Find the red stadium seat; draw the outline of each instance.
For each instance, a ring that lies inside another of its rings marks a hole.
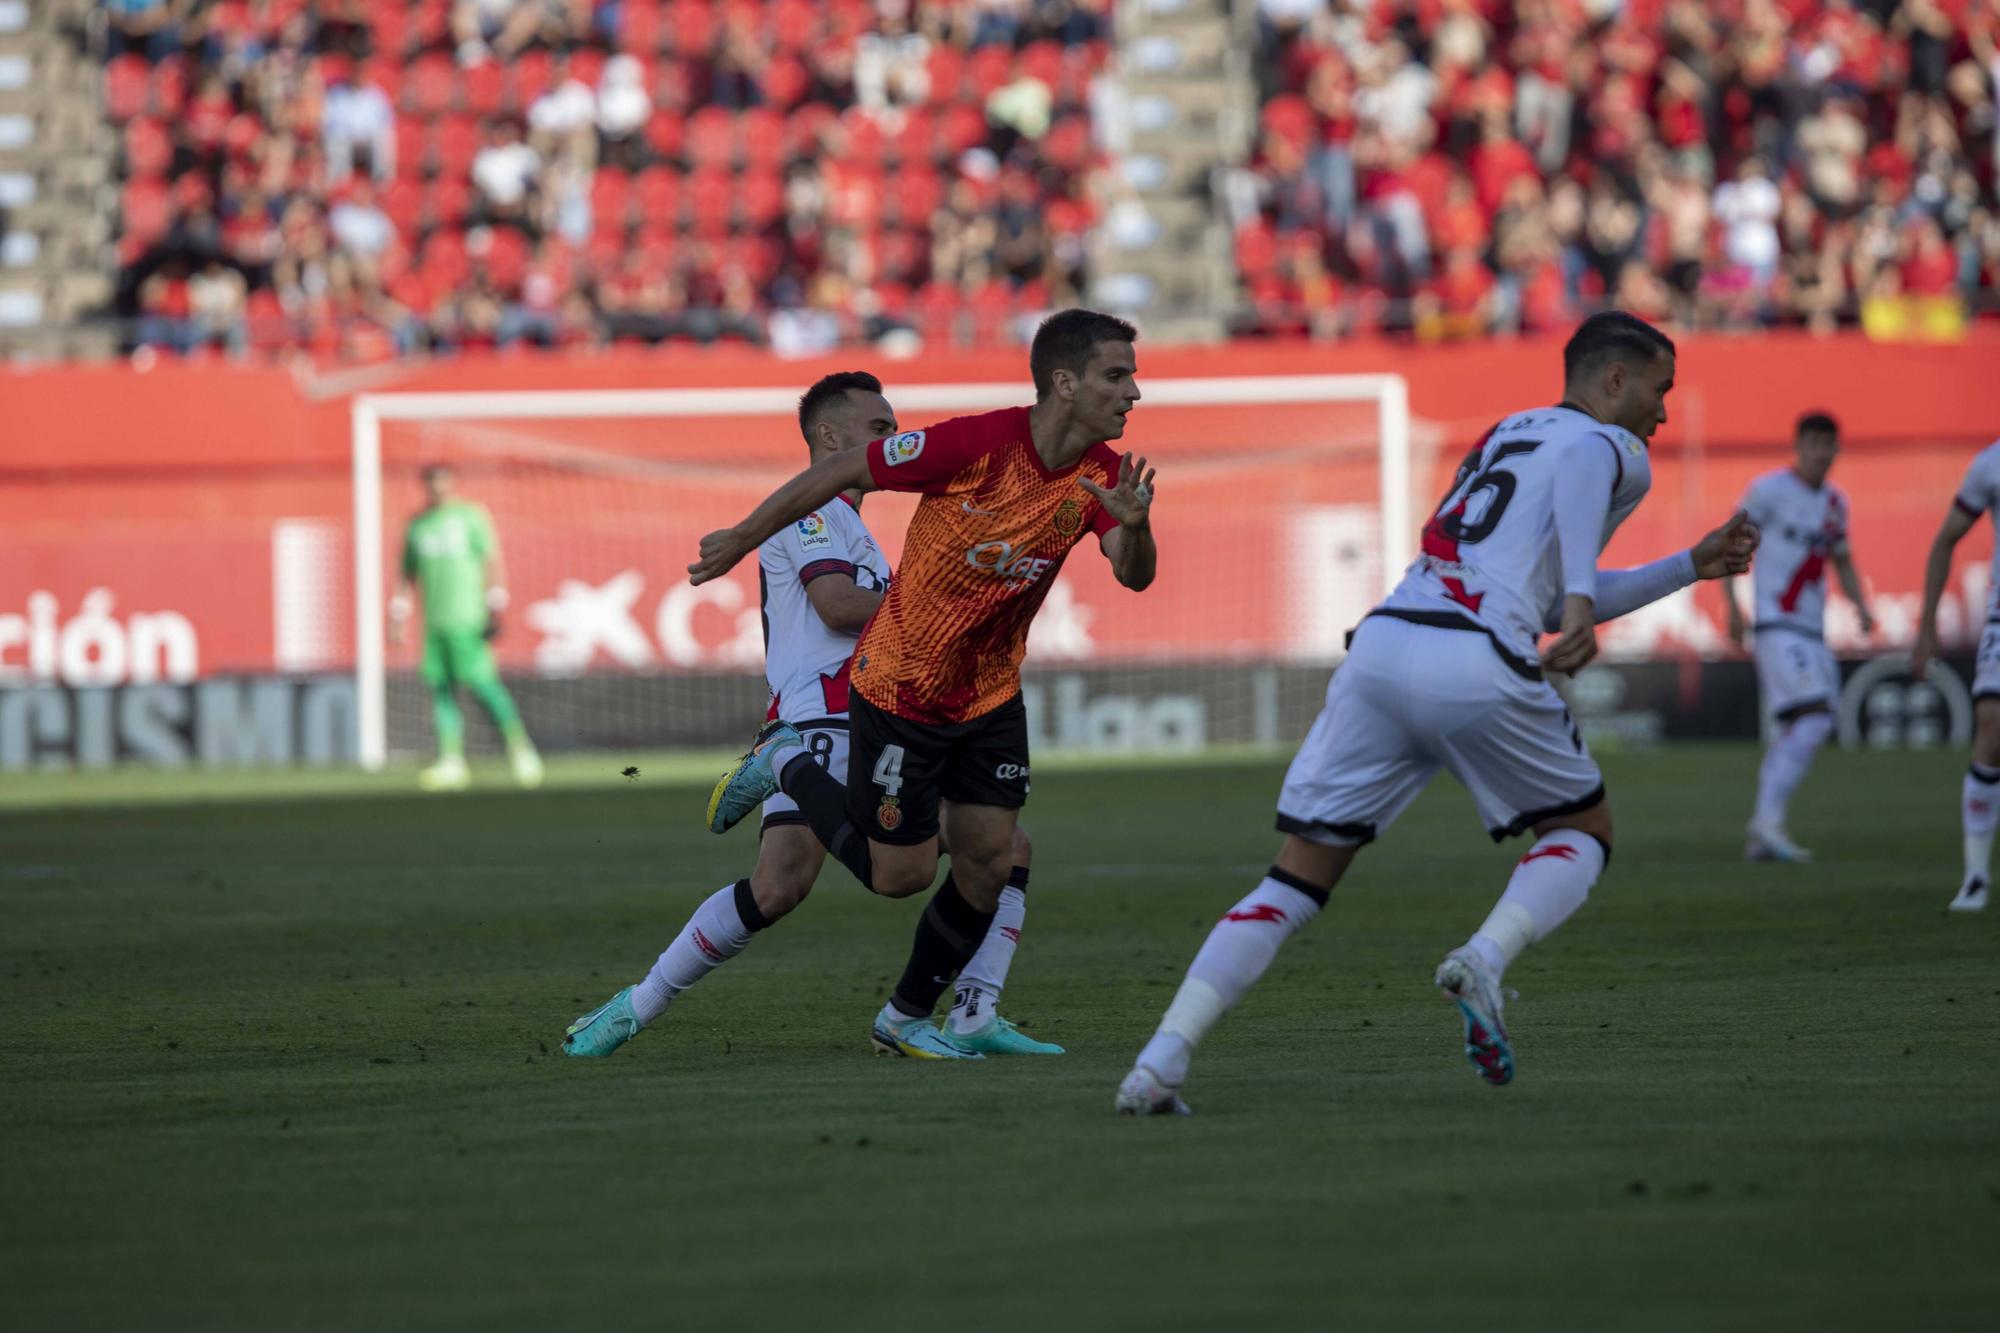
[[[1044,160],[1064,172],[1077,172],[1088,165],[1092,150],[1088,125],[1083,117],[1068,117],[1056,122],[1042,141],[1041,152]]]
[[[880,163],[885,156],[886,134],[880,121],[859,106],[846,110],[841,119],[846,142],[845,158],[851,162]]]
[[[406,6],[398,4],[376,4],[371,7],[370,24],[375,50],[400,59],[405,53],[410,40],[411,26],[409,10]]]
[[[164,234],[171,222],[171,205],[167,186],[156,180],[134,180],[126,183],[122,191],[121,212],[124,233],[127,237],[149,242]]]
[[[404,80],[404,65],[399,61],[376,56],[364,63],[359,69],[356,76],[359,84],[374,87],[381,91],[394,107],[401,104]]]
[[[128,54],[117,57],[105,66],[105,103],[108,116],[113,122],[122,122],[144,113],[149,99],[150,70],[143,56]]]
[[[661,10],[652,0],[626,0],[622,11],[618,44],[621,50],[643,57],[650,57],[660,50],[665,27]]]
[[[396,170],[400,177],[415,179],[421,177],[430,163],[431,153],[429,128],[426,122],[410,117],[399,117],[395,124]]]
[[[423,187],[413,179],[405,177],[395,181],[381,195],[380,202],[382,209],[403,237],[412,237],[421,228],[425,195]]]
[[[707,168],[723,168],[733,164],[736,151],[736,114],[724,107],[706,106],[695,112],[688,120],[686,152],[691,168],[698,171]]]
[[[507,79],[505,71],[497,64],[489,62],[464,70],[462,100],[467,110],[484,118],[493,118],[501,112],[507,96]]]
[[[1317,116],[1303,97],[1295,95],[1280,95],[1263,106],[1262,125],[1267,132],[1276,134],[1296,146],[1304,146],[1313,135]]]
[[[814,48],[820,24],[817,9],[807,0],[777,0],[770,12],[769,29],[779,52],[802,54]]]
[[[675,54],[683,59],[695,58],[708,52],[713,42],[716,30],[715,15],[705,0],[676,0],[671,7],[671,45]]]
[[[436,290],[448,290],[459,285],[470,272],[470,261],[467,254],[464,233],[451,229],[444,229],[433,233],[424,247],[422,271]]]
[[[832,108],[820,103],[812,103],[799,108],[788,116],[785,127],[785,152],[789,157],[810,156],[817,151],[819,137],[826,128],[839,122],[839,115]]]
[[[516,107],[524,112],[549,89],[552,79],[552,58],[548,52],[540,49],[530,49],[519,54],[510,65]]]
[[[412,43],[415,47],[441,46],[447,43],[451,37],[449,21],[450,0],[425,0],[413,10],[410,20]]]
[[[737,121],[737,128],[744,165],[749,170],[777,170],[785,161],[784,120],[778,112],[766,107],[745,110]]]
[[[918,107],[906,111],[887,137],[886,146],[892,159],[907,164],[928,165],[932,157],[936,138],[936,123],[928,108]]]
[[[593,215],[593,230],[599,233],[610,232],[621,232],[628,226],[631,204],[631,179],[621,168],[599,168],[592,179],[591,200]]]
[[[164,118],[173,118],[181,112],[186,101],[188,78],[185,60],[180,57],[172,57],[160,62],[153,70],[151,82],[151,100],[154,113]]]
[[[679,225],[683,193],[681,176],[674,168],[656,165],[639,172],[636,182],[636,195],[640,225],[644,227],[662,226],[671,228]]]
[[[969,97],[982,105],[990,95],[1013,79],[1013,54],[1004,47],[989,44],[974,52],[968,60],[966,72]]]
[[[740,216],[751,228],[762,229],[773,225],[784,213],[785,195],[783,182],[775,171],[759,171],[746,174],[740,181],[739,194]]]
[[[810,76],[804,64],[794,55],[779,53],[767,64],[762,74],[761,85],[769,105],[779,110],[788,110],[797,105],[810,85]]]
[[[529,258],[526,240],[520,232],[510,227],[488,228],[485,252],[478,259],[493,284],[503,292],[511,295],[518,291]]]
[[[404,109],[419,116],[432,117],[441,115],[451,108],[456,96],[456,70],[450,58],[437,51],[420,56],[410,67],[404,90]]]
[[[957,103],[946,109],[939,127],[939,146],[946,156],[955,157],[971,148],[983,145],[988,139],[987,119],[983,107],[965,103]]]
[[[467,181],[458,177],[443,177],[432,183],[426,194],[432,220],[439,225],[454,227],[462,226],[469,216],[471,209],[471,187]]]
[[[1246,281],[1254,281],[1269,275],[1276,266],[1278,251],[1277,239],[1267,223],[1257,221],[1238,229],[1235,238],[1235,252],[1238,269]]]
[[[893,185],[889,188],[886,202],[905,228],[928,227],[933,216],[942,205],[946,193],[944,184],[937,172],[927,163],[918,166],[907,166],[897,173]]]
[[[685,147],[685,121],[677,111],[656,108],[647,124],[645,133],[649,145],[657,156],[674,161],[682,160]]]
[[[850,159],[829,165],[826,174],[830,218],[838,225],[871,230],[879,224],[886,185],[880,167]]]
[[[166,132],[157,121],[145,117],[137,117],[127,123],[124,136],[125,161],[128,175],[141,179],[154,179],[163,175],[173,159],[173,145]]]
[[[961,96],[965,67],[965,55],[958,47],[940,42],[932,47],[927,60],[930,79],[929,101],[935,106],[957,101]]]
[[[585,247],[585,257],[589,268],[600,275],[614,272],[620,266],[627,251],[627,243],[625,237],[598,233],[592,237]]]
[[[452,115],[440,121],[436,128],[435,144],[437,172],[442,177],[457,179],[469,176],[472,162],[482,145],[483,139],[480,122],[471,115]]]
[[[579,81],[594,89],[600,84],[607,59],[605,53],[594,48],[585,47],[571,53],[568,66],[569,77]]]
[[[727,232],[734,203],[734,191],[731,178],[715,170],[697,174],[689,179],[689,201],[692,227],[699,236],[718,237]]]
[[[1064,47],[1052,40],[1040,40],[1029,44],[1020,52],[1016,65],[1016,74],[1039,80],[1054,93],[1063,83]]]

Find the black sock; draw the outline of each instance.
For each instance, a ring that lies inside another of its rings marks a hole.
[[[965,899],[949,874],[927,905],[916,928],[911,954],[903,975],[892,996],[891,1005],[908,1017],[929,1017],[950,982],[980,946],[995,914],[977,910]]]
[[[734,905],[745,927],[753,933],[768,927],[770,923],[756,903],[750,881],[744,878],[736,883],[734,893]]]
[[[2000,769],[1992,768],[1974,762],[1969,765],[1969,772],[1975,780],[1988,785],[2000,783]]]
[[[1013,888],[1025,893],[1029,881],[1030,871],[1029,867],[1017,865],[1011,868],[1010,874],[1006,887]]]
[[[846,788],[830,775],[809,753],[802,752],[786,764],[779,775],[780,789],[797,804],[815,835],[864,887],[872,890],[872,859],[868,839],[848,820]]]

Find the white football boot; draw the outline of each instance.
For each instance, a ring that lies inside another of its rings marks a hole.
[[[1481,1078],[1496,1087],[1512,1082],[1515,1072],[1514,1056],[1503,1020],[1504,992],[1475,951],[1463,946],[1450,952],[1436,970],[1434,984],[1458,1009],[1463,1021],[1465,1054]]]
[[[1813,853],[1791,841],[1784,827],[1752,821],[1747,832],[1745,859],[1751,862],[1779,862],[1795,864],[1810,864],[1813,860]]]
[[[1192,1115],[1191,1109],[1174,1088],[1166,1087],[1151,1069],[1138,1065],[1121,1082],[1114,1103],[1115,1111],[1121,1115]]]
[[[1949,910],[1956,912],[1976,912],[1986,910],[1989,896],[1989,886],[1986,877],[1975,875],[1967,878],[1954,898],[1949,904]]]
[[[462,757],[446,757],[419,773],[418,782],[421,789],[432,792],[464,790],[470,786],[470,776],[468,766]]]

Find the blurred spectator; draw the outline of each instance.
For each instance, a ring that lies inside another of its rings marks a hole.
[[[358,161],[379,181],[385,183],[394,179],[397,169],[394,109],[381,89],[371,84],[354,85],[342,71],[329,78],[321,115],[321,128],[329,181],[336,184],[348,178]]]
[[[529,202],[542,161],[541,156],[522,140],[519,125],[510,118],[501,118],[489,127],[486,145],[475,156],[471,165],[471,178],[479,193],[478,217],[488,222],[506,223],[526,229],[530,226]]]
[[[629,171],[639,169],[645,162],[644,131],[653,110],[652,100],[645,86],[643,66],[630,54],[618,54],[607,63],[597,97],[597,124],[601,145],[601,159]]]
[[[180,48],[180,21],[189,7],[186,0],[104,0],[107,23],[107,55],[113,58],[131,52],[145,56],[149,61],[159,61],[177,53]]]
[[[241,273],[216,259],[211,259],[189,279],[187,298],[191,324],[190,339],[191,344],[223,347],[233,353],[240,353],[248,343],[245,322],[247,285]]]

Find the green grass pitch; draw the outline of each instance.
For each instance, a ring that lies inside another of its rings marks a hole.
[[[1991,1327],[2000,1288],[2000,916],[1954,917],[1961,755],[1829,753],[1800,796],[1793,828],[1822,858],[1814,868],[1746,866],[1738,859],[1757,752],[1721,745],[1606,757],[1620,845],[1590,905],[1510,974],[1520,1077],[1505,1091],[1480,1085],[1461,1056],[1456,1018],[1427,984],[1435,961],[1482,919],[1522,846],[1492,847],[1449,780],[1413,808],[1199,1054],[1187,1090],[1194,1118],[1135,1122],[1111,1115],[1111,1095],[1209,925],[1268,864],[1277,761],[1040,772],[1026,818],[1038,845],[1027,930],[1004,1009],[1072,1052],[1062,1059],[942,1065],[870,1057],[867,1024],[900,967],[917,907],[871,899],[830,869],[812,900],[610,1061],[570,1062],[558,1050],[565,1023],[642,973],[700,898],[748,868],[754,837],[704,833],[699,788],[589,760],[599,783],[426,799],[385,779],[281,777],[256,801],[171,802],[178,779],[13,779],[0,820],[0,1322],[9,1328],[1234,1330],[1258,1328],[1885,1329]]]

